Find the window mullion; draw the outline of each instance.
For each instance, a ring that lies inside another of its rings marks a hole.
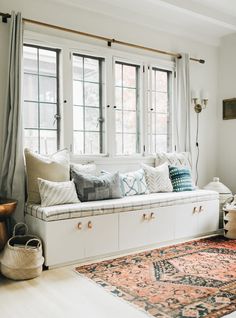
[[[72,152],[73,146],[73,85],[72,62],[72,55],[70,51],[66,49],[64,49],[62,58],[63,72],[62,80],[63,90],[63,99],[64,101],[62,111],[63,109],[63,130],[62,134],[63,138],[63,142],[64,146],[70,150],[70,152]]]
[[[148,152],[149,143],[148,136],[148,128],[149,130],[148,124],[149,104],[149,89],[148,85],[149,81],[148,82],[149,72],[149,68],[148,64],[145,64],[145,71],[143,74],[143,83],[142,88],[143,86],[143,93],[141,106],[143,103],[143,110],[140,106],[140,118],[144,118],[143,123],[140,122],[141,125],[142,123],[141,131],[142,137],[143,142],[142,143],[143,155],[146,155]],[[145,145],[145,150],[144,148]]]
[[[38,88],[38,152],[40,153],[41,144],[40,139],[40,85],[39,68],[39,48],[37,48],[37,71],[38,85],[37,90]]]
[[[115,153],[116,142],[113,142],[116,140],[116,136],[115,131],[116,133],[115,111],[114,107],[115,103],[115,62],[113,59],[112,55],[109,55],[106,62],[106,89],[107,105],[109,105],[106,110],[107,110],[107,139],[106,137],[107,143],[107,153],[110,157],[114,157]]]

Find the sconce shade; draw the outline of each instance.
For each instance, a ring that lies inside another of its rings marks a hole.
[[[193,89],[191,92],[191,98],[194,99],[198,99],[199,97],[199,92],[197,90]]]
[[[209,95],[207,91],[206,90],[202,90],[201,93],[201,99],[204,100],[208,100],[208,95]]]

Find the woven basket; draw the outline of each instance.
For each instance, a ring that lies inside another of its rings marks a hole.
[[[2,274],[8,278],[15,280],[19,280],[30,279],[34,278],[40,275],[42,271],[42,267],[44,260],[42,253],[42,245],[41,240],[37,237],[32,235],[28,235],[28,229],[25,223],[19,223],[14,227],[13,237],[9,239],[4,249],[3,256],[1,262],[1,270]],[[26,230],[24,235],[16,235],[16,228],[23,224]]]

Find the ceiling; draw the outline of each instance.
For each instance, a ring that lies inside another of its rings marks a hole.
[[[91,11],[96,12],[124,21],[128,21],[132,23],[142,25],[157,30],[166,31],[166,32],[191,38],[202,42],[214,45],[218,45],[221,37],[232,33],[236,32],[236,0],[115,0],[51,0],[51,1],[63,3],[65,5],[80,9],[81,8]]]

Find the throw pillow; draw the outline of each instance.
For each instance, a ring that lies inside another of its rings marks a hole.
[[[146,182],[145,178],[145,174],[143,169],[139,169],[139,170],[133,172],[129,172],[122,174],[120,174],[121,178],[121,185],[122,191],[124,196],[128,196],[144,194],[148,194],[149,192]]]
[[[100,176],[93,176],[91,175],[78,173],[75,169],[71,168],[71,176],[75,183],[77,194],[79,198],[82,202],[85,201],[93,201],[107,199],[118,198],[122,198],[122,193],[120,187],[120,177],[118,172],[114,174],[104,174]]]
[[[39,204],[41,199],[40,198],[39,190],[38,185],[37,178],[45,179],[50,181],[61,182],[70,180],[69,165],[69,154],[68,150],[62,150],[50,156],[43,156],[33,152],[29,149],[25,149],[25,158],[27,178],[27,182],[28,202],[31,203]]]
[[[39,194],[40,192],[41,202],[41,206],[45,207],[63,204],[78,203],[80,202],[77,196],[74,181],[60,182],[54,182],[38,178]]]
[[[174,192],[191,191],[195,190],[195,188],[193,185],[190,169],[185,167],[183,167],[169,166],[169,170],[171,182],[172,182],[173,190]]]
[[[71,168],[72,168],[78,172],[79,173],[95,175],[97,175],[96,169],[96,164],[92,163],[82,164],[78,164],[73,163],[71,164]]]
[[[154,168],[145,164],[142,164],[145,174],[147,186],[149,190],[151,193],[162,192],[172,192],[173,190],[172,184],[170,179],[169,176],[169,170],[168,165],[169,164],[166,163]]]
[[[161,152],[156,154],[155,165],[156,167],[164,163],[167,163],[168,165],[180,167],[188,167],[191,171],[191,162],[190,153],[186,152],[182,152],[178,153],[174,152],[175,153],[169,153]]]

